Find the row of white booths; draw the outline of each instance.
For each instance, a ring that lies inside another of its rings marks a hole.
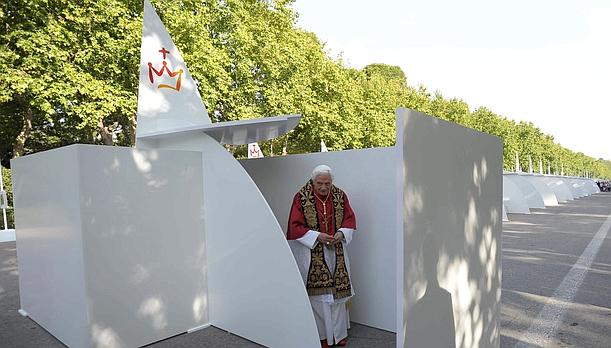
[[[510,172],[503,173],[503,220],[508,221],[507,213],[515,213],[530,214],[530,209],[543,208],[554,206],[579,198],[589,196],[600,191],[597,185],[592,179],[587,178],[537,174],[533,174]]]

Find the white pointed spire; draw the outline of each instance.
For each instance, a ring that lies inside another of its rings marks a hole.
[[[184,127],[204,125],[211,123],[206,109],[199,94],[196,83],[191,76],[181,55],[155,11],[149,0],[145,0],[141,54],[137,117],[137,133],[138,137],[151,133],[176,129]]]
[[[326,145],[322,139],[321,138],[320,147],[320,152],[328,152],[328,150],[326,146]]]
[[[516,150],[515,157],[515,171],[516,173],[520,173],[521,171],[520,165],[518,152]]]

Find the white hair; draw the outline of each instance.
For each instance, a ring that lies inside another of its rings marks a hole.
[[[311,175],[311,179],[314,180],[317,176],[322,175],[329,175],[333,181],[334,177],[332,171],[332,170],[329,166],[325,165],[318,165],[318,166],[314,168]]]

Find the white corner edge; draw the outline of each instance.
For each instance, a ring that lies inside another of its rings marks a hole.
[[[193,332],[198,331],[209,327],[212,325],[209,323],[201,325],[200,325],[187,330],[188,335],[189,334]]]
[[[25,317],[28,317],[29,316],[27,312],[23,309],[19,309],[18,312],[21,315]]]

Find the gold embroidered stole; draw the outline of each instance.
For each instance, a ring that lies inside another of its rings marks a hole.
[[[336,266],[332,275],[324,258],[324,247],[322,243],[318,243],[311,252],[311,260],[308,272],[306,288],[309,296],[328,294],[333,294],[335,299],[340,299],[351,295],[351,286],[349,276],[345,262],[344,252],[342,243],[335,243]],[[306,225],[312,230],[319,231],[319,222],[312,182],[311,180],[299,190],[302,210],[306,221]],[[332,185],[331,190],[335,224],[336,231],[340,228],[344,217],[344,195],[342,190]]]

